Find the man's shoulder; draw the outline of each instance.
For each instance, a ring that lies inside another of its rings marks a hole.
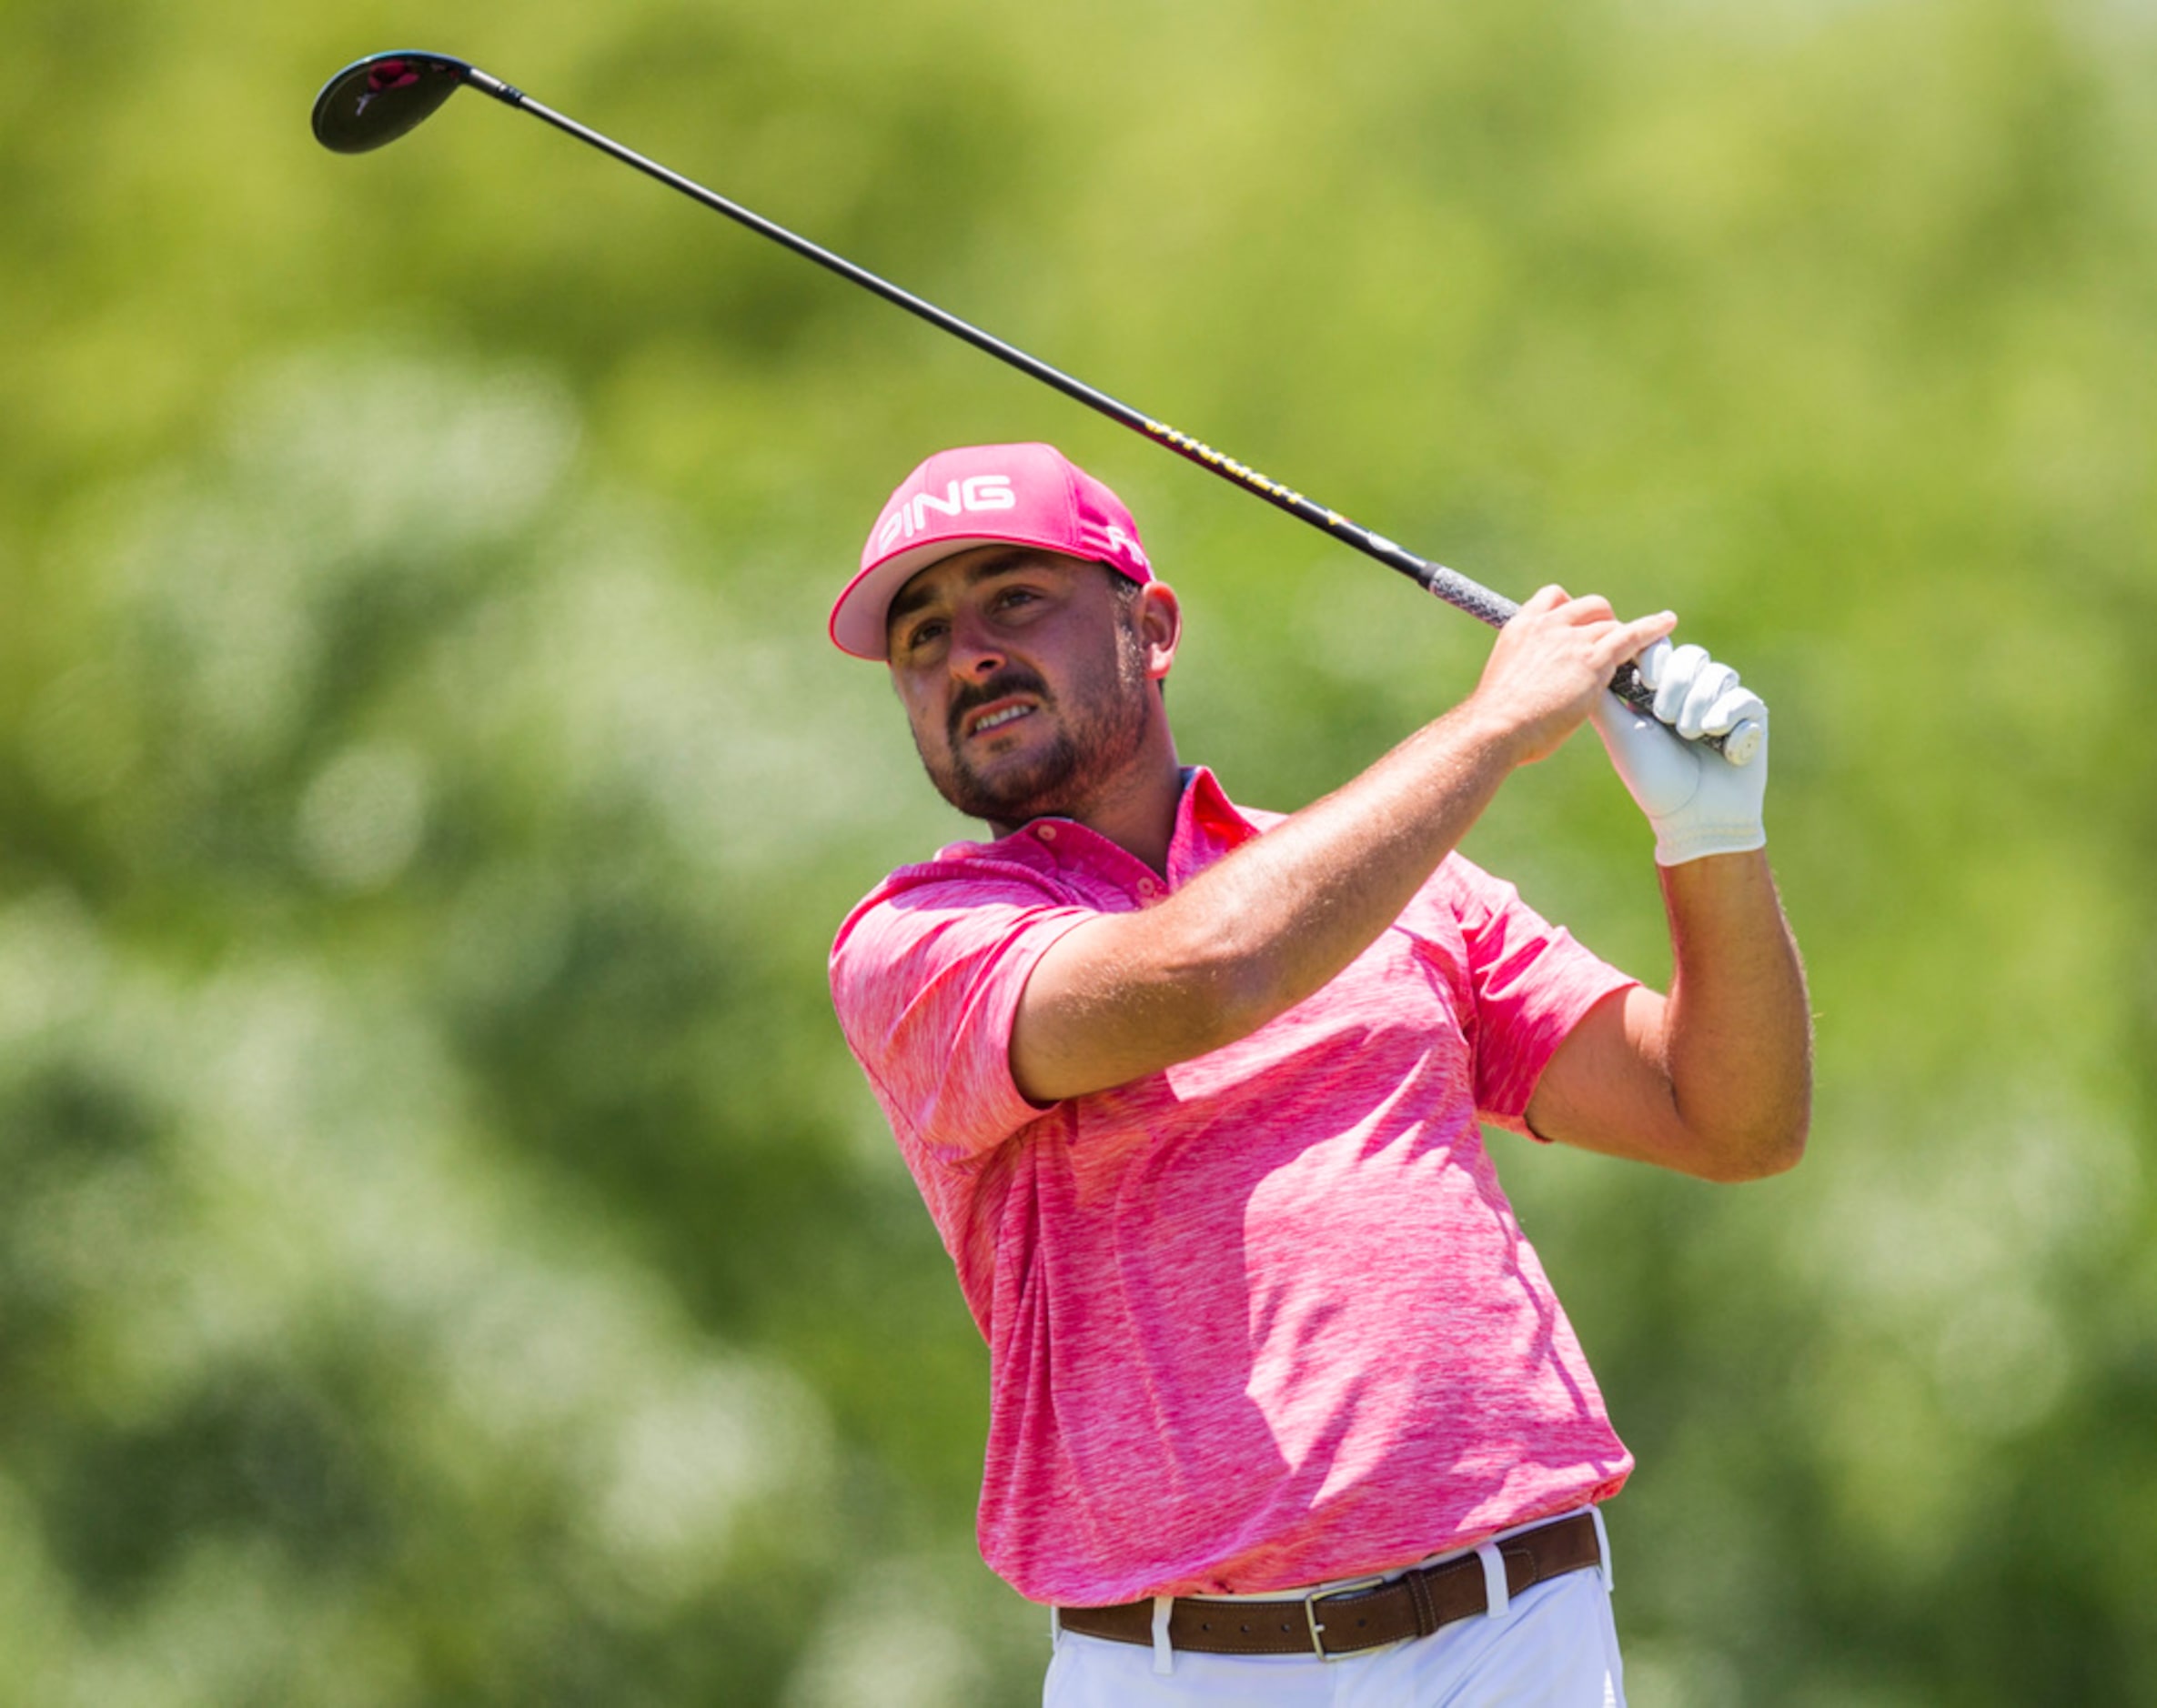
[[[942,1014],[945,1024],[963,1030],[970,1020],[1013,1005],[1033,959],[1099,907],[1072,887],[1049,861],[1010,839],[1001,843],[958,845],[891,872],[850,910],[832,940],[827,964],[832,997],[850,1043],[866,1064],[892,1038],[918,1030],[922,1018]]]
[[[1076,900],[1053,862],[1033,839],[1016,835],[988,842],[970,841],[946,845],[928,859],[902,866],[886,874],[848,913],[836,936],[833,957],[873,919],[906,931],[933,917],[1000,905],[1031,907]]]
[[[1396,920],[1396,926],[1413,935],[1455,942],[1464,934],[1472,935],[1520,914],[1522,907],[1516,886],[1490,872],[1456,850],[1448,853],[1430,874]]]
[[[892,898],[927,888],[949,887],[955,892],[979,891],[985,895],[1014,884],[1024,888],[1054,889],[1056,870],[1054,862],[1033,838],[1016,834],[992,841],[963,841],[946,845],[926,859],[900,866],[885,875],[862,900],[855,911]]]

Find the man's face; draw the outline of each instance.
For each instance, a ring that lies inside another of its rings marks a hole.
[[[963,814],[1013,827],[1045,815],[1082,819],[1139,757],[1161,705],[1150,679],[1147,618],[1140,593],[1103,566],[1030,548],[997,545],[964,551],[922,570],[895,597],[887,618],[890,668],[925,769],[941,794]]]

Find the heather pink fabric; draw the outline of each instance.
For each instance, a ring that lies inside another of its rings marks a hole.
[[[993,1363],[979,1542],[989,1565],[1032,1600],[1096,1605],[1161,1592],[1261,1592],[1389,1568],[1616,1493],[1630,1469],[1575,1336],[1497,1181],[1477,1119],[1522,1130],[1525,1105],[1550,1053],[1593,1004],[1631,982],[1527,909],[1511,887],[1450,856],[1392,928],[1328,988],[1235,1045],[1120,1088],[1041,1110],[1020,1095],[1008,1069],[1009,1030],[1029,970],[1060,935],[1099,912],[1144,909],[1275,819],[1241,814],[1203,769],[1185,787],[1164,883],[1138,859],[1074,822],[1044,819],[993,844],[960,844],[890,876],[847,918],[832,953],[838,1014],[947,1246]]]

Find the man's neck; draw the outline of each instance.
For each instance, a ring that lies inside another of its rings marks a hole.
[[[1110,788],[1066,816],[1113,842],[1164,877],[1184,787],[1183,775],[1171,742],[1158,749],[1153,747]],[[1018,824],[992,821],[992,829],[1001,837],[1021,828]]]

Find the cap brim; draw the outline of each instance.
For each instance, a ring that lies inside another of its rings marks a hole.
[[[830,638],[843,652],[870,661],[885,661],[888,658],[887,615],[891,602],[912,576],[946,558],[978,547],[1001,544],[1036,545],[1035,541],[1011,534],[989,534],[971,537],[939,538],[900,551],[862,569],[844,588],[832,608],[829,624]]]

